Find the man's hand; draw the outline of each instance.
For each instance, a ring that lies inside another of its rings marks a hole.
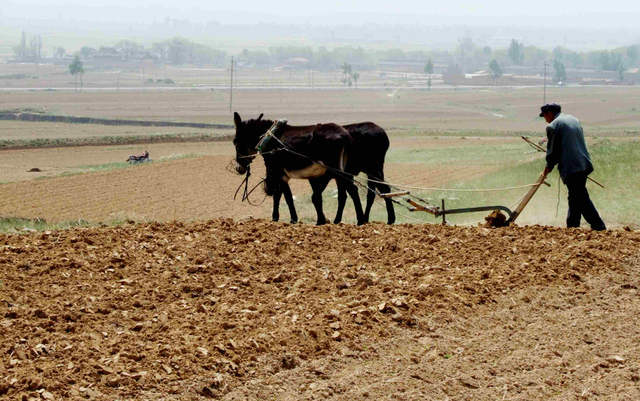
[[[543,176],[545,177],[553,170],[551,169],[550,169],[547,167],[546,166],[543,172]]]

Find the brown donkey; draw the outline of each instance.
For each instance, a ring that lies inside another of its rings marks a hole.
[[[322,193],[331,180],[335,178],[339,189],[347,192],[354,202],[358,224],[364,224],[363,212],[357,188],[351,176],[345,173],[349,153],[353,145],[353,140],[345,129],[335,124],[320,124],[309,126],[293,126],[285,125],[276,130],[273,134],[275,138],[264,137],[275,122],[268,120],[262,120],[263,113],[256,119],[243,121],[236,111],[234,118],[236,133],[233,142],[236,148],[236,171],[241,174],[246,173],[248,167],[258,153],[257,146],[261,143],[260,150],[267,170],[266,185],[267,194],[273,197],[274,203],[272,217],[274,221],[279,221],[279,202],[283,194],[290,211],[291,222],[296,223],[298,219],[288,181],[292,178],[309,180],[313,190],[312,201],[317,213],[317,224],[321,225],[327,222],[323,212]]]

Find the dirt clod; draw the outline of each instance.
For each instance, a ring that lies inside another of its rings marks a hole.
[[[485,222],[484,227],[503,227],[507,226],[507,217],[499,210],[495,210],[485,217]]]

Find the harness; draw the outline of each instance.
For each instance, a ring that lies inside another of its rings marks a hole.
[[[288,120],[286,119],[277,119],[274,123],[260,139],[256,147],[256,149],[260,154],[264,154],[268,152],[269,147],[275,142],[280,142],[275,135],[279,130],[287,124]]]
[[[263,134],[255,149],[262,155],[270,154],[284,149],[276,149],[268,150],[270,146],[276,143],[281,143],[275,135],[279,129],[286,125],[288,121],[287,119],[278,119],[274,123],[265,134]],[[253,206],[260,206],[266,199],[267,195],[265,193],[265,197],[260,203],[256,204],[252,203],[249,197],[259,186],[265,184],[266,177],[264,178],[250,190],[248,189],[249,182],[249,178],[251,174],[250,169],[250,165],[248,165],[245,177],[234,195],[234,201],[240,191],[244,187],[242,195],[242,202],[246,201]]]

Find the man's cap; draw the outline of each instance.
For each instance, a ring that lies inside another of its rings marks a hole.
[[[542,106],[541,107],[541,112],[539,116],[539,117],[543,117],[543,114],[548,111],[555,113],[553,114],[557,114],[561,112],[561,106],[555,103],[549,103]]]

